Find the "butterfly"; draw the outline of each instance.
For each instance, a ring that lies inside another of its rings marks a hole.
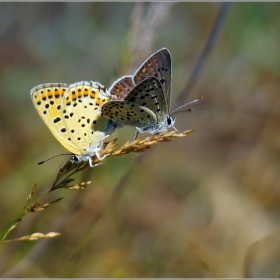
[[[108,91],[113,97],[112,99],[101,106],[102,115],[112,119],[118,127],[125,125],[135,126],[135,134],[131,143],[135,141],[139,133],[161,134],[172,127],[179,132],[175,127],[175,119],[172,115],[178,109],[200,99],[197,99],[182,106],[170,113],[171,83],[171,56],[168,49],[164,48],[157,51],[144,61],[132,76],[124,76],[114,82]]]
[[[96,155],[101,160],[100,151],[103,145],[103,139],[111,134],[115,128],[113,121],[100,115],[100,105],[107,101],[111,98],[106,92],[105,87],[97,82],[92,82],[82,81],[70,85],[62,83],[49,83],[40,85],[33,88],[30,93],[34,105],[37,111],[51,132],[62,145],[73,154],[73,160],[78,162],[85,161],[89,161],[90,166],[93,166],[92,160],[92,156]]]

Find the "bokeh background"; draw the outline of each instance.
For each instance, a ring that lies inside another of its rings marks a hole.
[[[100,166],[83,171],[75,177],[77,182],[92,180],[92,184],[83,191],[57,190],[45,202],[61,197],[65,198],[45,211],[27,215],[8,238],[15,238],[36,232],[58,231],[62,234],[54,239],[4,243],[0,245],[0,274],[9,277],[280,277],[280,182],[279,178],[280,162],[280,16],[280,3],[231,3],[220,34],[192,91],[185,97],[186,102],[203,95],[204,100],[193,105],[194,112],[178,114],[176,125],[179,130],[196,129],[188,137],[157,144],[143,153],[106,158]],[[59,157],[38,167],[37,162],[66,151],[53,137],[33,107],[29,93],[31,88],[39,84],[50,82],[72,83],[83,80],[98,81],[107,87],[123,74],[132,74],[144,59],[160,48],[167,47],[172,54],[172,109],[176,99],[185,87],[191,72],[194,68],[208,38],[222,3],[156,3],[0,3],[0,190],[1,233],[5,230],[19,214],[33,185],[37,184],[36,198],[50,187],[64,159]],[[120,144],[132,139],[134,128],[126,127],[115,132],[110,139],[117,137]],[[122,186],[117,199],[109,200],[116,186]]]

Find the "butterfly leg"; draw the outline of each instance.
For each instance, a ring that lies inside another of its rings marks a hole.
[[[163,130],[165,131],[161,131],[158,135],[157,140],[161,137],[161,135],[167,131],[168,130]]]
[[[108,156],[106,155],[105,155],[101,157],[99,150],[97,153],[96,151],[96,155],[99,160],[101,160],[105,158],[106,157]]]
[[[168,129],[165,129],[159,132],[153,132],[155,133],[151,134],[151,138],[154,134],[155,136],[158,135],[157,140],[159,140],[159,139],[162,135],[168,131]]]
[[[132,143],[136,140],[138,136],[140,131],[142,130],[137,127],[135,127],[135,132],[133,140],[131,141],[130,145],[132,145]]]
[[[173,125],[172,124],[172,128],[175,129],[176,132],[181,133],[181,131],[180,131]]]
[[[93,167],[92,159],[90,155],[88,158],[88,159],[90,167]]]
[[[100,140],[100,146],[103,146],[103,140],[111,135],[109,134],[105,136]]]
[[[100,164],[101,164],[101,162],[94,164],[93,165],[92,158],[93,157],[90,157],[88,158],[90,167],[94,167]],[[97,157],[100,159],[98,156]],[[96,153],[96,155],[97,155],[97,154]]]

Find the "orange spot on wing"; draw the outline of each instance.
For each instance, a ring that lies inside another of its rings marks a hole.
[[[99,105],[103,104],[110,100],[108,97],[105,98],[101,100],[99,98],[98,101]]]
[[[73,93],[71,93],[71,98],[72,100],[76,100],[77,96],[76,91],[73,95]]]
[[[90,97],[94,99],[95,97],[95,92],[93,90],[90,94]]]

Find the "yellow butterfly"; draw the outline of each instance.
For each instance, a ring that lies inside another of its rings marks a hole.
[[[110,94],[106,93],[106,88],[97,82],[91,82],[82,81],[70,85],[62,83],[49,83],[40,85],[33,88],[30,93],[34,105],[39,114],[52,133],[61,144],[73,154],[73,160],[78,162],[85,161],[89,161],[90,166],[93,166],[91,158],[95,155],[101,160],[100,151],[103,145],[103,139],[113,133],[115,127],[114,123],[111,119],[101,116],[100,106],[104,103],[110,100]]]

